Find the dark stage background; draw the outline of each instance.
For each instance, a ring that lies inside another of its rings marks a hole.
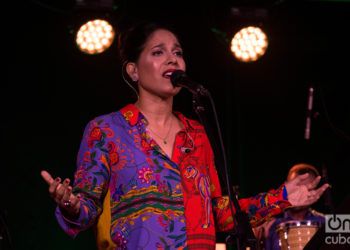
[[[350,54],[348,38],[350,19],[350,3],[345,1],[236,1],[194,2],[195,7],[187,7],[189,1],[158,2],[116,1],[116,9],[109,16],[116,23],[126,24],[139,17],[150,17],[175,23],[179,29],[185,51],[189,76],[209,88],[215,101],[228,157],[230,177],[234,184],[239,186],[242,197],[278,187],[284,180],[288,170],[295,162],[306,161],[320,168],[324,164],[328,169],[334,203],[336,207],[349,193],[350,138],[349,59]],[[72,30],[81,22],[83,15],[73,11],[74,1],[28,1],[6,4],[3,12],[8,19],[3,25],[3,56],[6,73],[1,85],[1,107],[2,112],[1,133],[2,154],[1,195],[1,213],[6,222],[7,233],[3,232],[6,238],[11,237],[13,249],[95,249],[93,234],[91,230],[81,234],[73,241],[61,231],[54,217],[54,203],[49,197],[46,183],[40,178],[40,170],[45,169],[61,177],[72,177],[75,167],[75,160],[83,130],[88,121],[96,116],[117,110],[134,99],[133,93],[122,80],[116,42],[105,53],[93,56],[80,53],[75,45]],[[230,7],[265,8],[269,15],[262,20],[256,19],[269,36],[270,43],[266,54],[257,62],[245,64],[236,61],[230,53],[224,35],[229,37],[247,21],[230,14]],[[307,93],[309,84],[315,84],[315,96],[314,109],[319,115],[312,120],[311,140],[307,143],[304,139]],[[176,101],[176,108],[188,115],[197,118],[192,111],[191,95],[183,89]],[[320,211],[326,211],[322,198],[316,206]]]

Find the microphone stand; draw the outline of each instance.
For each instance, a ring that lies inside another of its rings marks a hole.
[[[227,162],[226,158],[226,154],[216,111],[214,102],[209,91],[205,89],[201,84],[195,90],[191,90],[193,97],[192,101],[194,111],[195,111],[204,127],[207,132],[209,131],[209,124],[205,115],[205,107],[201,101],[201,97],[207,96],[209,98],[212,109],[214,115],[215,125],[217,129],[222,157],[223,163],[223,167],[222,167],[225,177],[225,182],[229,198],[232,203],[230,201],[229,203],[232,216],[234,219],[234,229],[226,239],[226,243],[232,245],[236,240],[237,249],[242,250],[248,248],[252,250],[259,249],[258,241],[255,237],[251,226],[249,221],[248,214],[243,211],[239,205],[237,192],[233,187],[231,191],[232,186],[229,178]]]
[[[311,127],[312,119],[316,117],[317,112],[313,112],[314,100],[314,96],[315,88],[313,84],[312,83],[309,87],[308,92],[307,106],[306,115],[306,121],[305,125],[304,138],[306,142],[310,142],[311,138]],[[331,190],[329,187],[324,193],[325,207],[328,213],[334,213],[334,208],[332,198]],[[329,183],[328,175],[328,171],[325,163],[323,163],[322,166],[322,181],[325,183]]]

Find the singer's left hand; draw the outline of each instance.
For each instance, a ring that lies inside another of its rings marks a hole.
[[[321,180],[321,176],[316,177],[315,179],[310,182],[306,182],[310,174],[306,173],[298,176],[294,179],[286,182],[285,185],[288,195],[288,201],[294,206],[308,206],[318,201],[317,200],[321,197],[324,192],[330,185],[327,183],[316,189],[317,186]]]

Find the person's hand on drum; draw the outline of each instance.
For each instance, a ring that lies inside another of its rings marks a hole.
[[[292,180],[286,182],[285,185],[288,195],[288,200],[292,206],[308,206],[316,202],[321,197],[324,192],[330,185],[327,183],[318,188],[317,187],[321,179],[321,176],[317,176],[316,178],[310,178],[310,173],[306,173],[296,177]]]
[[[74,195],[72,192],[72,187],[68,184],[70,184],[70,181],[67,177],[61,184],[61,179],[62,178],[58,177],[54,179],[52,177],[48,172],[43,170],[41,173],[42,178],[46,181],[49,186],[49,191],[50,195],[58,205],[64,213],[71,217],[75,217],[79,214],[80,208],[80,195]]]

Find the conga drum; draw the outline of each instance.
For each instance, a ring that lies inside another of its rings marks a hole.
[[[283,222],[278,225],[276,230],[279,236],[279,244],[282,250],[302,250],[304,247],[317,231],[321,227],[321,223],[316,221],[304,220],[301,221],[297,220],[291,220],[293,221]]]

